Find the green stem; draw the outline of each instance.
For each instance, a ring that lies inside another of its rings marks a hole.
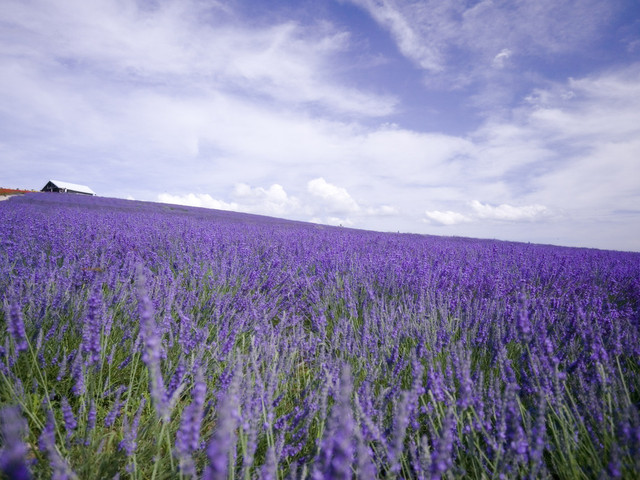
[[[166,428],[166,422],[162,421],[162,425],[158,441],[158,446],[154,463],[154,466],[151,478],[151,480],[154,480],[156,477],[159,465],[161,459],[161,455],[162,443]]]

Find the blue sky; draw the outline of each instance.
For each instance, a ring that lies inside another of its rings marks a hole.
[[[0,187],[41,188],[50,178],[88,185],[100,195],[187,204],[376,230],[465,236],[640,251],[640,5],[635,1],[558,0],[478,1],[328,0],[323,1],[97,0],[3,0],[0,18]]]

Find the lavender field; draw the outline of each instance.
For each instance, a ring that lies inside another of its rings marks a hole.
[[[379,233],[327,227],[234,213],[102,198],[36,193],[0,202],[0,415],[2,439],[0,466],[5,478],[105,479],[190,479],[559,478],[640,478],[640,254],[453,238]]]

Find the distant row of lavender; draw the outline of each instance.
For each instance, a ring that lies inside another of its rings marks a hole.
[[[40,192],[0,203],[0,426],[1,430],[0,469],[7,478],[371,479],[376,478],[640,478],[640,254],[413,235],[387,234],[331,228],[232,213]]]

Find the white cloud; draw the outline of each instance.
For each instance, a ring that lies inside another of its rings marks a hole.
[[[361,207],[344,188],[333,185],[318,177],[308,182],[306,191],[302,192],[301,198],[289,195],[281,184],[273,184],[268,188],[251,186],[244,183],[236,184],[230,194],[234,201],[215,198],[208,194],[198,194],[194,193],[176,194],[163,193],[156,197],[159,202],[260,214],[333,225],[349,226],[359,224],[371,218],[391,218],[400,214],[394,206],[386,205]]]
[[[448,226],[469,222],[472,220],[463,214],[453,211],[439,211],[435,210],[433,211],[426,211],[425,214],[427,218],[426,221],[432,223]]]
[[[497,206],[482,203],[477,200],[473,200],[469,204],[472,210],[471,212],[465,213],[450,210],[444,211],[434,210],[425,212],[426,217],[423,221],[440,225],[451,226],[473,222],[477,223],[483,220],[495,220],[509,222],[531,221],[549,217],[551,213],[547,208],[541,205],[536,205],[514,206],[507,204],[501,204]]]
[[[624,141],[634,136],[640,129],[637,122],[640,105],[640,64],[625,70],[577,79],[570,79],[567,86],[561,85],[545,90],[538,89],[535,96],[528,97],[529,102],[536,108],[530,113],[530,127],[556,141],[561,140],[567,142],[594,145],[600,144],[604,141]]]
[[[478,218],[485,219],[491,219],[509,221],[514,221],[531,220],[549,215],[549,211],[544,205],[527,205],[518,207],[506,204],[501,204],[497,206],[482,203],[477,200],[472,200],[471,206]]]
[[[333,217],[314,217],[308,220],[311,223],[322,225],[338,226],[345,227],[349,227],[355,224],[348,218]]]
[[[320,177],[312,180],[308,182],[307,187],[308,192],[313,195],[322,199],[323,203],[330,211],[347,213],[350,212],[358,212],[361,208],[350,195],[345,188],[339,187],[327,182],[324,178]]]
[[[362,115],[379,116],[388,115],[394,111],[397,99],[389,95],[379,95],[368,93],[334,83],[326,72],[332,69],[330,62],[333,54],[348,48],[347,36],[345,32],[326,33],[322,31],[323,36],[314,35],[294,23],[289,22],[260,32],[242,30],[231,33],[224,50],[228,52],[224,65],[220,65],[221,73],[235,88],[241,86],[254,91],[261,91],[277,100],[292,104],[315,103],[342,112]]]
[[[506,48],[502,50],[493,58],[492,65],[497,68],[504,68],[505,65],[507,61],[511,56],[513,52],[509,49]]]
[[[235,186],[233,194],[236,199],[243,204],[243,208],[248,211],[275,216],[286,216],[299,214],[302,209],[300,203],[297,198],[289,196],[282,186],[278,184],[273,184],[267,189],[260,187],[253,188],[246,184],[240,183]]]
[[[181,195],[174,195],[166,193],[161,194],[157,197],[160,202],[215,209],[236,211],[283,217],[296,217],[305,212],[297,198],[289,196],[281,185],[273,184],[267,189],[260,187],[252,187],[246,184],[241,183],[235,185],[232,195],[236,201],[229,202],[213,198],[211,195],[190,193]]]
[[[608,214],[624,206],[640,203],[640,139],[640,64],[623,70],[571,80],[567,84],[541,91],[537,96],[540,100],[529,110],[522,124],[532,137],[555,147],[556,154],[552,161],[536,167],[540,173],[532,177],[531,186],[545,203],[552,202],[578,216]]]
[[[166,193],[162,193],[157,196],[157,200],[162,203],[174,204],[181,205],[214,209],[236,211],[245,211],[241,206],[235,203],[229,203],[215,199],[208,194],[197,194],[191,193],[183,195],[174,195]]]
[[[133,85],[148,89],[185,90],[189,92],[217,91],[222,92],[250,92],[256,99],[260,96],[294,106],[314,104],[333,113],[370,116],[380,116],[392,113],[397,103],[396,97],[363,91],[337,83],[330,73],[340,62],[339,55],[350,48],[348,34],[327,24],[314,28],[287,21],[260,28],[243,23],[215,3],[191,0],[158,3],[152,9],[132,0],[119,1],[99,0],[89,3],[78,0],[59,2],[52,0],[34,0],[30,2],[7,0],[3,5],[3,21],[13,28],[3,30],[1,38],[8,44],[19,43],[19,55],[7,48],[4,52],[13,62],[34,66],[48,78],[59,79],[62,73],[82,74],[84,84],[97,78],[102,82]]]
[[[429,177],[433,183],[438,183],[448,177],[455,176],[460,165],[455,160],[470,153],[474,148],[473,144],[466,139],[450,135],[434,133],[424,133],[403,129],[383,126],[367,133],[356,139],[357,143],[358,154],[366,157],[368,161],[363,166],[369,171],[373,170],[389,176],[404,178],[414,178]]]
[[[367,215],[374,216],[391,216],[396,215],[399,213],[398,209],[392,206],[388,205],[382,205],[378,207],[367,207],[365,211]]]
[[[343,218],[332,216],[331,217],[327,217],[323,220],[314,223],[319,223],[328,225],[339,226],[349,226],[353,225],[353,222],[348,218]]]

